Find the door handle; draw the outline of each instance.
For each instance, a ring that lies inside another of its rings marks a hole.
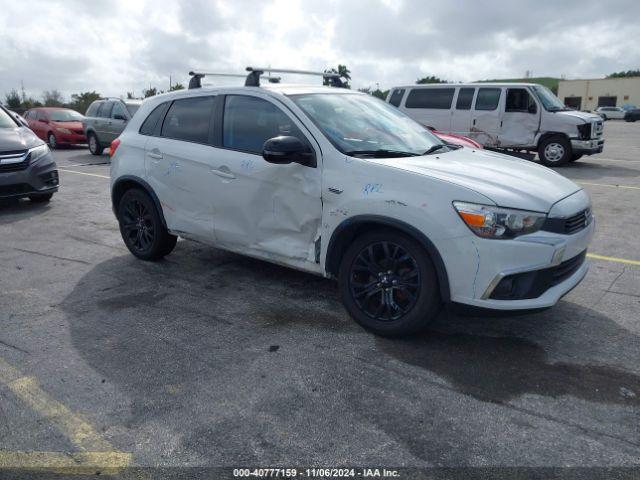
[[[474,127],[476,124],[476,120],[474,117],[473,122]]]
[[[219,176],[220,177],[228,179],[235,179],[236,177],[233,173],[226,171],[218,169],[213,169],[212,167],[211,172]]]
[[[147,154],[150,158],[157,159],[162,159],[163,157],[163,155],[161,153],[147,152]]]

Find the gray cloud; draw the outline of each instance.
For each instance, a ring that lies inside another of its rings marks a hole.
[[[139,93],[150,84],[166,89],[169,73],[177,81],[188,82],[187,71],[194,67],[240,72],[248,64],[320,69],[342,63],[351,67],[354,86],[388,86],[411,83],[419,76],[433,74],[455,81],[522,76],[527,69],[540,76],[594,77],[620,70],[640,67],[640,4],[635,0],[598,1],[592,0],[542,1],[538,0],[502,1],[494,0],[441,2],[377,0],[323,0],[258,2],[249,0],[223,1],[120,0],[91,2],[89,10],[84,1],[25,0],[7,4],[0,12],[0,95],[20,85],[21,78],[31,94],[55,88],[69,94],[83,90],[97,90],[106,95],[120,95],[132,90]]]

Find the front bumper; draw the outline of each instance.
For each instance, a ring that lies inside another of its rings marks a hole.
[[[87,144],[87,139],[84,134],[74,133],[69,134],[56,132],[55,134],[57,142],[60,144],[68,144],[72,145],[81,144]]]
[[[590,155],[600,153],[603,151],[604,143],[604,139],[600,139],[582,140],[572,139],[571,144],[573,153],[586,155]]]
[[[543,231],[509,240],[495,240],[485,239],[472,235],[449,240],[441,252],[448,272],[451,294],[451,301],[476,307],[494,310],[530,310],[550,307],[557,303],[559,299],[581,282],[588,270],[588,261],[576,257],[585,254],[595,230],[595,221],[592,221],[586,228],[572,235],[567,235]],[[526,292],[517,299],[505,300],[493,293],[504,278],[515,278],[524,273],[524,277],[532,277],[531,284],[527,284]]]
[[[58,191],[59,185],[59,178],[56,164],[50,153],[33,163],[29,165],[24,169],[16,171],[2,171],[0,168],[0,198],[18,198],[25,197],[32,194],[44,194]]]

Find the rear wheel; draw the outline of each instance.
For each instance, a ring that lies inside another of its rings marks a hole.
[[[33,194],[29,195],[29,198],[32,202],[37,203],[45,203],[50,201],[53,195],[53,193],[48,193],[44,194]]]
[[[351,316],[362,326],[378,334],[390,336],[408,334],[424,329],[436,316],[441,304],[438,281],[434,266],[429,256],[420,244],[411,237],[392,230],[381,230],[361,235],[352,243],[343,256],[339,273],[339,285],[342,301]]]
[[[543,140],[540,144],[538,150],[538,154],[541,162],[546,166],[553,167],[562,166],[569,162],[572,157],[571,145],[566,137],[559,135],[554,135]]]
[[[118,213],[118,218],[121,234],[125,244],[132,254],[143,260],[157,260],[169,254],[175,248],[177,237],[169,233],[164,226],[154,203],[147,193],[139,189],[131,189],[126,191],[119,202]]]
[[[89,133],[87,137],[88,144],[90,152],[94,155],[101,155],[103,152],[103,147],[101,146],[95,133]]]

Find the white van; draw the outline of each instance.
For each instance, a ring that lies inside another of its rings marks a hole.
[[[453,133],[470,137],[487,148],[511,150],[517,152],[537,152],[543,164],[550,166],[560,166],[583,156],[602,152],[604,143],[602,118],[598,115],[568,109],[548,88],[538,84],[526,83],[476,83],[472,84],[439,84],[403,86],[392,88],[388,94],[387,101],[424,125],[445,133]]]

